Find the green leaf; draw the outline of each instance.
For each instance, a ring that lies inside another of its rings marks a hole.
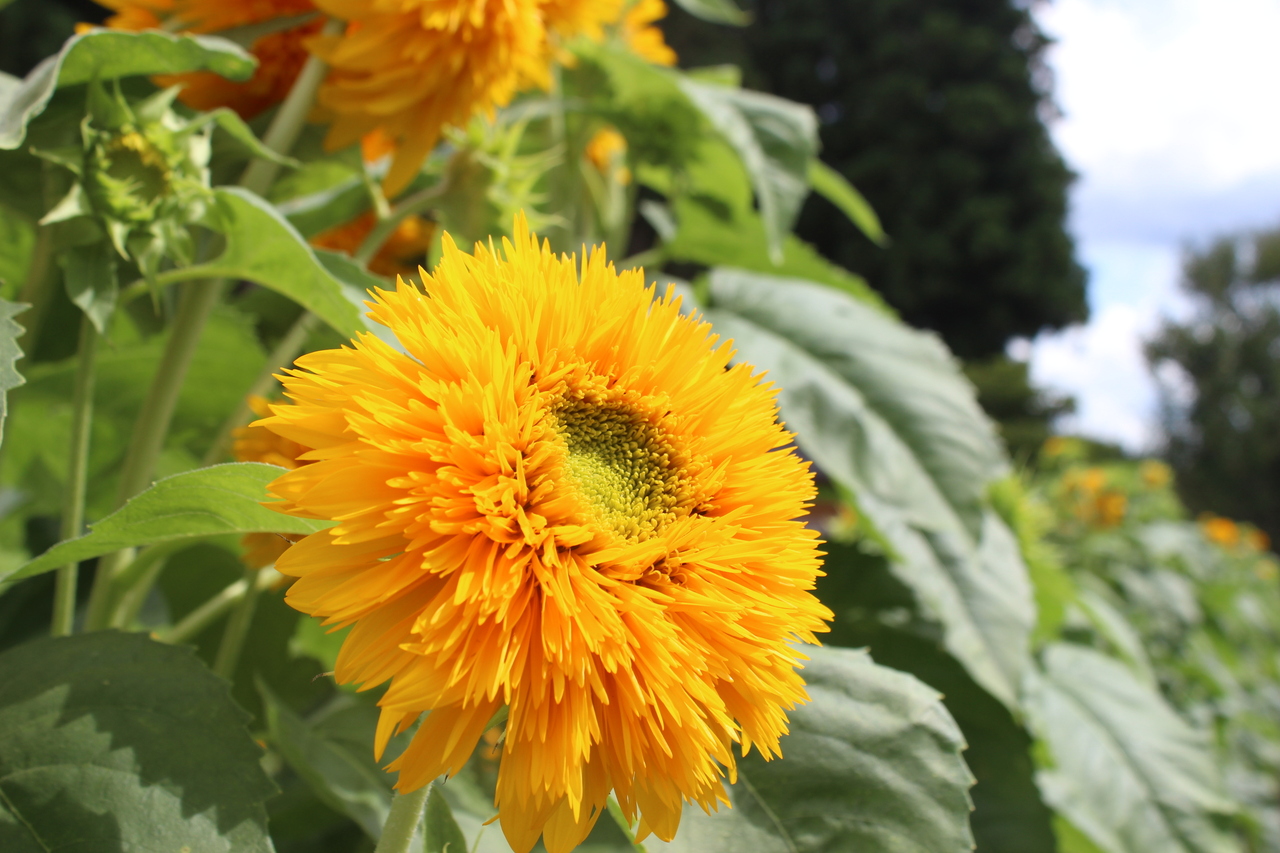
[[[643,842],[649,853],[818,853],[822,851],[968,853],[974,848],[969,825],[971,775],[960,755],[964,740],[937,693],[909,675],[876,665],[865,652],[844,649],[805,647],[811,659],[803,670],[811,701],[790,712],[790,734],[782,739],[782,758],[765,763],[755,752],[739,762],[739,781],[729,788],[733,807],[707,815],[695,806],[687,806],[676,838],[670,844],[650,839]]]
[[[391,776],[373,760],[372,742],[377,710],[370,707],[353,708],[357,713],[364,712],[366,726],[356,726],[359,731],[367,730],[368,739],[362,743],[356,738],[339,738],[313,726],[290,710],[270,689],[265,682],[258,680],[258,688],[263,700],[270,741],[322,802],[356,822],[372,840],[378,839],[389,812],[393,793]]]
[[[235,851],[239,853],[270,853],[273,848],[267,833],[264,801],[275,789],[258,764],[261,752],[245,729],[246,715],[231,701],[226,683],[209,672],[189,650],[154,642],[143,636],[109,632],[33,641],[0,655],[0,793],[0,848],[9,853],[167,851]]]
[[[839,208],[859,230],[877,245],[884,246],[888,241],[878,217],[868,201],[841,173],[833,169],[815,157],[809,164],[808,179],[813,190]]]
[[[17,342],[25,330],[12,318],[26,309],[28,305],[0,300],[0,440],[2,440],[4,423],[7,412],[7,392],[23,384],[25,380],[15,367],[16,361],[24,356]]]
[[[1141,683],[1123,664],[1089,648],[1055,643],[1043,655],[1043,672],[1029,677],[1026,706],[1033,727],[1045,745],[1052,763],[1040,771],[1037,779],[1047,803],[1107,853],[1235,853],[1240,847],[1218,822],[1236,811],[1236,806],[1225,796],[1207,734],[1190,728],[1154,689]]]
[[[454,817],[450,807],[437,785],[433,785],[428,795],[425,812],[425,836],[424,853],[467,853],[468,847],[465,838]]]
[[[675,0],[676,4],[689,13],[701,19],[717,23],[739,26],[744,26],[750,23],[752,16],[738,8],[732,0]]]
[[[252,75],[256,63],[251,56],[231,42],[211,36],[175,35],[156,31],[130,32],[114,30],[94,30],[70,37],[57,55],[45,59],[17,86],[0,86],[0,149],[13,149],[22,145],[28,123],[43,111],[57,89],[99,79],[103,80],[138,75],[170,74],[207,70],[235,80],[243,80]]]
[[[103,240],[94,243],[67,248],[59,256],[59,262],[63,269],[65,286],[70,300],[83,310],[100,334],[105,334],[107,321],[115,310],[119,289],[117,274],[117,254],[111,244]]]
[[[775,263],[782,263],[784,238],[794,224],[809,189],[809,168],[818,148],[817,119],[810,107],[763,93],[709,84],[683,76],[679,82],[682,90],[710,121],[740,157],[754,188],[771,256]]]
[[[193,123],[193,128],[202,126],[206,122],[211,122],[242,146],[254,157],[268,160],[294,169],[301,164],[292,157],[285,156],[268,147],[259,140],[250,127],[232,109],[223,107],[205,114]]]
[[[279,467],[257,463],[228,463],[175,475],[161,480],[131,500],[119,510],[93,525],[90,533],[78,538],[61,542],[11,575],[0,580],[12,581],[28,577],[66,565],[126,548],[165,542],[198,539],[228,533],[277,532],[305,535],[327,527],[327,523],[282,515],[260,504],[267,498],[266,486],[284,471]]]
[[[345,295],[342,283],[333,276],[300,234],[270,203],[242,188],[220,187],[215,190],[216,205],[208,224],[225,236],[226,246],[222,254],[208,263],[179,270],[165,277],[165,281],[198,278],[226,278],[250,280],[290,298],[319,317],[341,334],[349,336],[364,328],[359,311]]]
[[[993,430],[946,348],[931,334],[919,332],[840,292],[810,283],[718,268],[710,276],[711,309],[706,312],[717,333],[734,340],[738,359],[768,371],[768,378],[781,387],[778,400],[783,417],[801,449],[831,478],[854,495],[860,513],[890,550],[894,574],[914,591],[922,612],[941,627],[944,648],[965,666],[976,681],[1010,708],[1017,708],[1018,685],[1029,662],[1028,637],[1036,617],[1027,572],[1012,533],[985,504],[986,486],[1008,467]]]
[[[4,292],[16,294],[26,278],[32,259],[35,243],[35,222],[17,210],[0,201],[0,286],[4,286]],[[0,168],[4,168],[4,164],[0,164]]]

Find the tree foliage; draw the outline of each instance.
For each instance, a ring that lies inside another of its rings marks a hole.
[[[834,262],[861,273],[910,324],[937,330],[956,353],[965,359],[1001,353],[1007,340],[1085,319],[1084,276],[1065,228],[1066,192],[1073,177],[1049,139],[1044,121],[1053,114],[1043,53],[1048,43],[1025,7],[1009,0],[755,0],[755,25],[733,33],[709,34],[705,25],[676,18],[672,39],[685,61],[693,65],[729,61],[742,63],[747,84],[814,106],[822,120],[823,158],[861,190],[879,215],[890,241],[883,249],[859,234],[826,200],[814,198],[806,205],[796,232]]]
[[[1188,251],[1183,268],[1183,289],[1192,299],[1196,312],[1185,321],[1168,321],[1148,344],[1147,353],[1161,386],[1167,457],[1178,473],[1182,495],[1193,510],[1218,512],[1254,522],[1274,538],[1280,538],[1280,230],[1219,240],[1205,249]]]

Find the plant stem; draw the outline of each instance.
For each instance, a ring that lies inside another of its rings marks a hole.
[[[233,681],[235,672],[252,620],[260,590],[256,582],[258,571],[254,569],[246,569],[243,580],[246,584],[245,591],[224,630],[213,668],[214,673],[229,681]]]
[[[428,784],[417,790],[407,793],[397,793],[394,798],[378,844],[374,853],[408,853],[424,811],[425,804],[432,785]]]
[[[68,479],[62,514],[61,538],[65,540],[77,537],[82,533],[87,484],[87,474],[92,420],[98,334],[88,315],[82,315],[79,344],[79,357],[74,381],[72,426],[68,462]],[[59,569],[57,573],[51,634],[55,636],[67,636],[73,632],[79,564],[74,562]]]
[[[276,383],[275,373],[289,366],[299,354],[307,339],[319,323],[319,317],[306,310],[298,319],[269,355],[263,368],[238,406],[222,425],[216,438],[202,461],[203,466],[216,464],[225,458],[230,448],[234,431],[248,423],[252,415],[252,410],[248,402],[249,397],[266,397]]]
[[[228,612],[241,600],[252,584],[260,591],[268,588],[283,577],[272,568],[264,568],[253,578],[244,577],[230,585],[192,611],[177,624],[166,630],[158,632],[156,639],[162,642],[177,644],[188,641]]]
[[[109,621],[109,626],[128,630],[141,611],[147,597],[171,555],[183,546],[175,543],[159,543],[142,550],[119,579],[125,590],[119,597]]]
[[[324,61],[312,55],[307,60],[295,81],[289,94],[279,108],[268,130],[262,140],[265,146],[284,155],[292,149],[303,129],[317,92],[327,73],[328,67]],[[239,182],[241,186],[264,197],[279,171],[281,164],[256,158],[246,169]],[[340,33],[346,24],[342,20],[330,19],[322,30],[322,35],[335,35]]]
[[[444,195],[448,188],[448,181],[447,177],[433,186],[422,190],[404,199],[391,210],[388,216],[379,220],[352,256],[356,261],[362,264],[368,263],[405,218],[428,208],[437,199]]]

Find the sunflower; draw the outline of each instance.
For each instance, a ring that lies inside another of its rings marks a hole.
[[[394,195],[407,186],[447,125],[464,126],[474,113],[490,113],[509,102],[520,89],[549,84],[549,50],[540,2],[532,0],[317,0],[317,5],[326,12],[349,23],[344,35],[315,37],[309,44],[316,54],[332,67],[317,99],[332,123],[325,141],[330,150],[345,147],[377,129],[396,144],[392,164],[384,183],[387,194]]]
[[[623,9],[622,0],[542,0],[542,13],[548,29],[563,37],[569,38],[579,35],[584,35],[597,40],[603,38],[603,26],[617,22],[622,15]]]
[[[683,315],[671,289],[659,297],[637,270],[616,272],[599,249],[581,262],[539,243],[519,216],[512,240],[465,255],[445,234],[441,261],[424,285],[372,293],[370,317],[392,329],[404,351],[364,333],[345,348],[303,355],[283,379],[289,404],[258,424],[310,448],[307,465],[281,475],[269,488],[282,512],[339,523],[294,545],[276,567],[296,579],[287,600],[333,625],[352,625],[336,665],[336,679],[368,688],[387,682],[374,751],[429,710],[404,753],[389,765],[404,792],[461,769],[501,706],[509,707],[495,798],[503,832],[516,853],[526,853],[542,834],[548,853],[566,853],[584,839],[614,792],[627,818],[639,818],[640,836],[674,837],[685,800],[709,810],[727,801],[722,779],[735,777],[734,747],[776,757],[790,707],[807,699],[793,641],[813,642],[831,615],[810,592],[820,571],[818,535],[802,521],[814,493],[812,476],[777,419],[775,392],[700,320]]]
[[[257,68],[251,80],[237,83],[213,73],[204,72],[156,77],[155,83],[163,87],[182,83],[181,101],[189,106],[201,110],[229,107],[249,119],[285,99],[308,56],[304,42],[320,30],[322,22],[316,17],[296,26],[265,34],[254,41],[249,50],[257,60]],[[106,21],[110,28],[129,30],[165,28],[175,32],[214,33],[233,28],[317,12],[312,0],[97,0],[117,13]]]

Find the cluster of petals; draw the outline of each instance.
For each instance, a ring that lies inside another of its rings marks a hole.
[[[289,399],[258,424],[310,450],[269,488],[280,511],[337,523],[296,543],[277,562],[277,570],[295,578],[287,601],[334,626],[351,625],[336,666],[336,679],[368,688],[386,683],[375,747],[379,755],[393,734],[419,724],[406,750],[391,765],[404,792],[464,766],[501,707],[507,707],[495,801],[504,834],[516,853],[527,853],[541,835],[549,853],[567,853],[585,838],[613,795],[643,836],[674,837],[686,801],[710,810],[727,801],[723,783],[734,776],[735,750],[777,756],[788,710],[806,699],[796,641],[813,642],[831,615],[811,593],[821,565],[818,536],[803,520],[814,493],[812,475],[777,418],[775,392],[699,320],[682,314],[678,297],[646,288],[641,271],[616,272],[599,249],[585,259],[554,255],[518,219],[513,240],[465,254],[445,234],[442,260],[422,289],[400,282],[394,291],[374,292],[370,316],[394,332],[399,348],[366,333],[346,347],[303,355],[283,379]]]

